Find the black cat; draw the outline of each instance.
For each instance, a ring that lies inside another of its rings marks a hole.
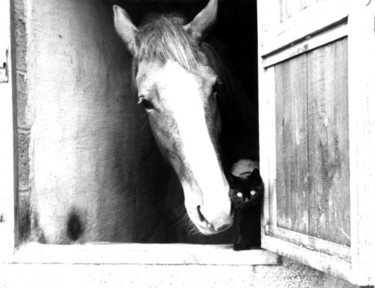
[[[234,244],[233,249],[236,251],[249,249],[260,248],[261,242],[261,217],[264,193],[264,186],[258,169],[254,169],[250,175],[242,177],[238,177],[230,175],[229,179],[230,185],[230,196],[235,212],[235,217],[239,235],[237,242]]]

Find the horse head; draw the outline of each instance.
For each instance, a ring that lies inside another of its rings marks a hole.
[[[138,100],[147,112],[152,131],[162,153],[168,160],[174,169],[183,187],[187,212],[191,220],[202,233],[208,235],[220,232],[230,227],[233,221],[229,196],[229,186],[223,171],[220,156],[220,148],[218,143],[221,127],[221,119],[217,101],[218,88],[221,80],[209,62],[200,42],[206,32],[216,20],[218,5],[218,0],[211,0],[208,4],[189,24],[183,25],[182,20],[175,17],[161,16],[137,28],[131,21],[126,11],[118,6],[114,6],[114,21],[116,30],[133,57],[133,79],[138,95]]]

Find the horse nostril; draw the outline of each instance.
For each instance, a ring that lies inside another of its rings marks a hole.
[[[208,222],[206,219],[203,215],[201,211],[200,205],[198,205],[197,208],[199,218],[201,222]]]
[[[214,229],[219,232],[226,230],[232,226],[232,224],[226,224],[217,228]]]

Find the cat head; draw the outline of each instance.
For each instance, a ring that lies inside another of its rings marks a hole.
[[[258,169],[254,169],[251,174],[241,177],[230,175],[228,179],[230,186],[230,197],[232,201],[235,206],[240,206],[244,205],[257,206],[262,204],[264,186]]]

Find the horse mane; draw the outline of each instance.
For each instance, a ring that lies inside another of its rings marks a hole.
[[[139,29],[136,37],[137,55],[135,55],[133,62],[133,77],[137,72],[137,65],[141,60],[152,61],[160,61],[164,63],[168,60],[173,60],[187,70],[192,72],[196,71],[198,64],[203,61],[209,62],[204,64],[211,66],[218,75],[221,81],[218,97],[218,105],[221,117],[222,129],[219,140],[221,159],[225,173],[229,171],[231,166],[237,161],[245,158],[257,161],[259,160],[258,133],[258,119],[256,107],[251,102],[242,85],[230,71],[226,67],[212,46],[207,43],[199,43],[192,38],[184,29],[184,19],[174,14],[170,15],[163,15],[151,16]],[[206,55],[206,61],[202,55]]]
[[[234,163],[241,159],[250,159],[254,161],[259,161],[259,148],[258,115],[256,107],[247,94],[242,84],[237,79],[233,73],[226,67],[220,57],[212,46],[206,43],[202,43],[202,48],[211,66],[220,78],[221,83],[218,95],[218,105],[221,117],[222,129],[219,141],[221,148],[222,159],[224,171],[228,172]]]

